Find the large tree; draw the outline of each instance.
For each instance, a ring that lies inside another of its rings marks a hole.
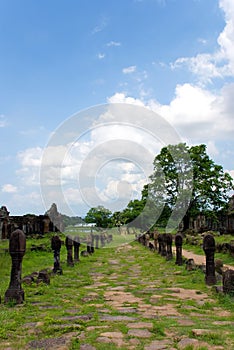
[[[188,228],[188,221],[189,217],[194,217],[200,213],[208,215],[212,213],[214,220],[216,219],[219,211],[226,208],[230,192],[234,189],[232,177],[224,171],[222,166],[215,164],[213,160],[209,158],[206,152],[206,146],[203,144],[195,146],[189,148],[186,144],[182,143],[176,145],[172,145],[162,148],[161,152],[155,157],[154,164],[154,171],[150,178],[150,195],[157,201],[163,202],[171,208],[172,212],[170,219],[170,226],[177,225],[180,218],[183,219],[184,229]]]
[[[95,223],[97,227],[106,228],[111,224],[111,215],[112,215],[111,211],[102,206],[97,206],[99,207],[92,208],[88,211],[84,219],[86,223]]]

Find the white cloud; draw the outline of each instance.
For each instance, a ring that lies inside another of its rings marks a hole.
[[[125,95],[125,93],[121,93],[116,93],[112,96],[108,98],[108,103],[124,103],[136,105],[144,107],[144,102],[142,100],[134,98],[135,97],[130,97]]]
[[[104,59],[106,55],[104,54],[106,53],[98,53],[97,57],[99,57],[97,58],[101,60]]]
[[[121,46],[121,43],[119,42],[113,41],[111,41],[107,43],[106,46],[109,47],[117,47]]]
[[[23,151],[21,151],[18,153],[18,157],[22,166],[25,167],[39,167],[41,163],[42,153],[43,153],[43,149],[39,147],[34,147],[36,148],[29,148]]]
[[[212,140],[231,139],[234,131],[233,114],[234,95],[233,84],[227,85],[217,94],[212,93],[208,90],[195,85],[186,84],[176,86],[175,96],[168,105],[161,105],[155,101],[151,101],[150,104],[151,108],[161,115],[175,127],[183,138],[193,140],[193,142],[198,142],[207,143]]]
[[[200,82],[205,84],[211,82],[215,78],[220,78],[229,77],[234,75],[234,4],[233,0],[220,0],[219,3],[220,8],[223,10],[226,24],[223,30],[219,35],[217,39],[218,49],[212,53],[208,53],[198,54],[194,57],[184,57],[178,58],[175,62],[171,64],[171,68],[174,69],[183,66],[187,66],[189,70],[195,74],[199,79]]]
[[[131,74],[135,72],[136,71],[136,67],[137,66],[133,65],[122,69],[123,74]]]
[[[6,184],[2,186],[2,192],[11,193],[16,193],[18,191],[17,187],[11,184]]]

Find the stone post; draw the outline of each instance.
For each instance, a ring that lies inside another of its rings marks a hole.
[[[9,244],[9,250],[11,257],[12,261],[11,276],[9,287],[5,293],[5,303],[12,301],[18,304],[23,303],[24,299],[24,292],[21,286],[22,261],[25,253],[26,247],[26,238],[24,232],[21,230],[17,229],[12,232],[10,237]]]
[[[56,235],[52,237],[51,242],[51,247],[54,253],[54,265],[53,272],[56,273],[62,274],[62,269],[60,265],[60,257],[61,241],[58,235]]]
[[[70,266],[74,266],[73,257],[73,241],[71,237],[67,236],[65,242],[66,247],[67,251],[67,265]]]
[[[206,271],[205,280],[207,285],[213,285],[216,283],[215,268],[214,256],[215,252],[215,242],[214,238],[211,234],[207,233],[204,237],[203,242],[203,249],[205,253],[206,257]]]
[[[177,233],[175,237],[176,254],[176,260],[175,264],[176,264],[180,266],[183,264],[182,251],[183,237],[181,233]]]
[[[172,235],[169,233],[167,233],[166,236],[166,258],[167,260],[171,260],[173,258],[172,247]]]
[[[74,239],[73,243],[74,249],[74,260],[75,262],[79,262],[80,261],[79,256],[80,240],[79,236],[75,236]]]

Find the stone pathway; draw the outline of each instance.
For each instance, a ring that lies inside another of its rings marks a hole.
[[[186,289],[182,282],[174,284],[177,275],[182,277],[186,266],[181,266],[180,272],[173,262],[168,262],[156,253],[151,252],[138,244],[118,247],[113,255],[108,257],[108,261],[103,261],[100,253],[93,267],[88,271],[92,282],[82,287],[82,295],[79,297],[79,289],[75,290],[75,281],[66,280],[61,287],[62,291],[71,288],[77,301],[73,301],[72,306],[69,296],[64,295],[62,300],[63,304],[56,307],[64,309],[64,315],[55,320],[54,324],[49,322],[47,330],[51,337],[44,337],[41,330],[47,321],[42,318],[39,322],[28,322],[21,327],[33,340],[28,342],[26,349],[61,350],[103,350],[114,350],[118,349],[127,350],[199,350],[217,350],[234,349],[231,335],[234,324],[234,315],[222,308],[216,306],[216,301],[212,299],[209,287],[206,292],[194,289]],[[53,312],[55,307],[49,303],[34,303],[47,318],[49,312]],[[1,344],[0,349],[13,350],[10,341],[6,341]],[[162,262],[157,264],[154,280],[150,270],[155,260]],[[81,313],[81,305],[88,305],[91,311],[87,314]],[[152,264],[147,261],[144,265],[144,260],[149,253],[152,258]],[[197,277],[191,273],[191,278]]]
[[[159,350],[167,349],[172,350],[181,349],[197,349],[218,350],[225,349],[225,346],[210,344],[202,339],[210,336],[212,338],[214,331],[213,329],[206,329],[205,319],[214,317],[211,310],[204,314],[199,313],[195,305],[201,306],[213,302],[208,295],[196,290],[188,290],[181,287],[171,288],[158,288],[158,281],[152,282],[146,277],[143,281],[140,267],[132,253],[133,249],[132,245],[127,245],[118,248],[115,259],[111,258],[108,264],[112,271],[110,275],[108,270],[104,273],[92,273],[96,281],[91,285],[86,287],[87,291],[87,300],[91,300],[94,295],[91,291],[95,291],[96,293],[103,292],[104,304],[95,304],[95,299],[93,301],[98,311],[99,325],[87,327],[79,336],[80,345],[80,349],[87,350],[93,350],[97,349],[86,342],[90,331],[97,332],[96,342],[103,344],[103,349],[105,344],[109,345],[108,349],[130,349]],[[173,327],[167,329],[164,335],[160,330],[160,326],[155,327],[155,321],[159,323],[162,319],[169,320],[173,325],[174,321],[183,327],[193,327],[190,336],[179,333],[174,333]],[[189,315],[180,312],[178,306],[183,300],[189,300],[191,304],[188,308],[190,312]],[[121,258],[127,253],[128,261],[133,262],[134,270],[129,269],[126,265],[126,270],[122,271]],[[136,291],[138,284],[144,285],[144,290],[139,293],[141,296],[136,295]],[[120,275],[126,275],[126,280],[118,281]],[[214,314],[220,311],[221,316],[221,310],[214,310]],[[147,298],[143,297],[145,291]],[[227,316],[232,316],[226,311]],[[200,323],[200,329],[196,328]],[[230,326],[234,324],[229,321]],[[121,327],[125,330],[120,331]]]

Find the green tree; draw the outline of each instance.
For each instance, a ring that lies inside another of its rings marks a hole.
[[[92,208],[88,211],[84,219],[86,223],[95,223],[97,227],[107,228],[108,227],[111,225],[111,215],[112,215],[111,211],[102,206],[97,206],[99,207]]]
[[[154,201],[152,201],[148,194],[149,192],[149,185],[145,185],[141,193],[141,199],[131,200],[123,211],[114,213],[113,216],[114,220],[118,222],[121,226],[123,224],[132,227],[136,227],[142,230],[147,230],[154,225],[155,221],[155,217],[161,213],[163,207],[159,208],[158,203],[156,206]]]
[[[208,215],[212,213],[214,221],[217,219],[219,211],[226,208],[230,191],[234,188],[231,176],[223,170],[222,166],[215,164],[213,160],[209,158],[206,152],[206,146],[203,144],[189,148],[186,144],[182,143],[177,145],[172,145],[162,148],[160,154],[155,157],[154,163],[154,171],[150,178],[150,194],[156,201],[163,202],[171,208],[172,214],[170,218],[171,222],[171,226],[178,224],[178,218],[183,218],[184,229],[188,228],[189,217],[194,217],[200,213]]]

